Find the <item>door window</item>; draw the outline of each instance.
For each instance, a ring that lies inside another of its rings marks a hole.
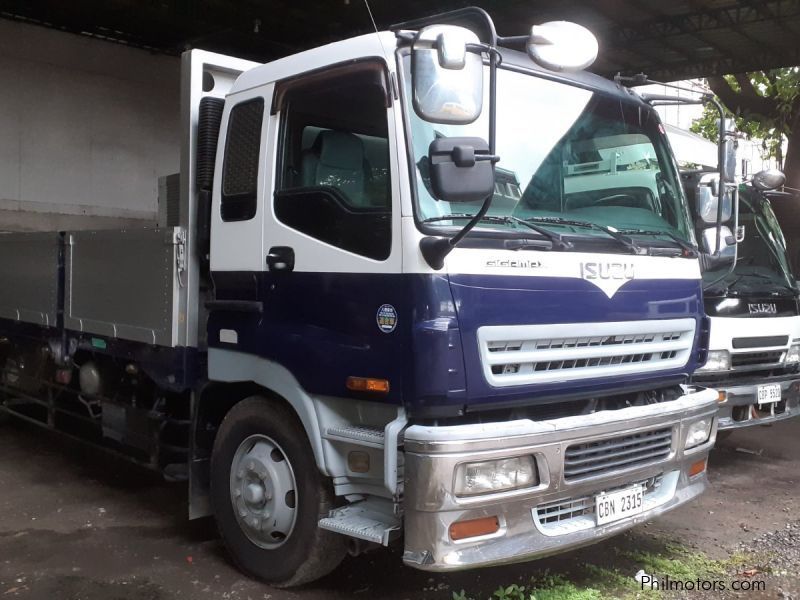
[[[276,94],[281,114],[279,176],[276,186],[274,206],[277,219],[289,227],[338,248],[376,260],[386,260],[391,250],[391,197],[387,116],[387,97],[384,71],[373,64],[363,64],[341,69],[332,69],[329,76],[314,76],[285,84]]]

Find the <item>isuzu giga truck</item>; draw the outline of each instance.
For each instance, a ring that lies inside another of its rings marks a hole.
[[[562,21],[536,26],[530,36],[500,37],[484,11],[464,8],[261,64],[194,50],[183,55],[181,173],[160,228],[0,234],[0,360],[3,410],[18,418],[88,439],[190,485],[190,518],[213,515],[233,560],[247,574],[279,585],[301,584],[332,571],[346,554],[402,543],[404,564],[434,572],[522,561],[596,542],[682,505],[706,489],[706,459],[716,435],[717,392],[688,382],[706,357],[708,328],[703,311],[701,264],[725,260],[699,251],[674,157],[656,112],[633,91],[585,71],[598,51],[595,38],[583,28]],[[570,178],[601,169],[614,184],[571,190]],[[616,159],[633,148],[647,159],[637,165]]]

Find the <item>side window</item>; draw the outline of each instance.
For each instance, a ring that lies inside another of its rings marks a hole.
[[[264,98],[256,98],[238,104],[231,109],[226,142],[222,181],[221,210],[222,221],[240,221],[252,219],[256,215],[257,203],[257,187],[261,134],[264,109]]]
[[[279,91],[281,118],[279,177],[275,187],[275,216],[284,224],[321,241],[356,254],[377,260],[386,260],[391,250],[391,197],[387,116],[387,100],[384,70],[372,64],[333,70],[327,78],[318,76],[288,83]]]

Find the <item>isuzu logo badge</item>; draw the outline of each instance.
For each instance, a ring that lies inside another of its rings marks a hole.
[[[775,303],[748,303],[748,309],[750,314],[757,314],[772,315],[777,314],[777,308]]]
[[[596,285],[610,298],[617,292],[619,288],[627,282],[635,278],[634,263],[612,262],[592,262],[581,262],[580,267],[581,277],[585,280],[592,282]]]

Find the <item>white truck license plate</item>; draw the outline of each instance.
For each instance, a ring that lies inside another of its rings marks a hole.
[[[595,510],[597,525],[601,525],[635,515],[643,512],[643,486],[637,485],[632,487],[609,493],[600,494],[595,498],[596,502]]]
[[[767,385],[758,386],[757,391],[757,398],[758,404],[771,403],[781,401],[781,388],[780,384],[771,384]]]

